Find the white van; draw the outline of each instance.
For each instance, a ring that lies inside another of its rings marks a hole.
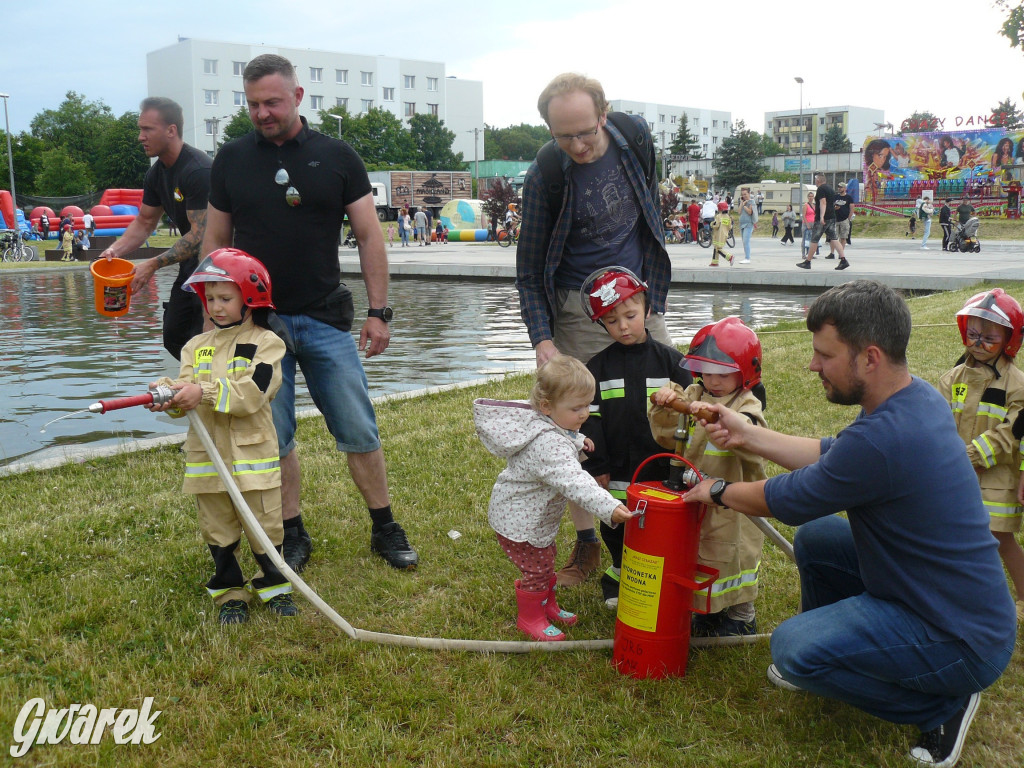
[[[745,183],[737,186],[733,198],[733,205],[737,204],[740,198],[740,192],[742,188],[750,188],[751,194],[751,199],[756,201],[758,191],[762,192],[764,196],[762,208],[762,215],[774,212],[783,213],[788,205],[792,204],[799,216],[801,210],[798,204],[806,201],[807,194],[816,192],[816,186],[812,184],[803,184],[763,180],[758,182]]]

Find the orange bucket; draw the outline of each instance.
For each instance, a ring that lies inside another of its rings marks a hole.
[[[120,317],[129,311],[131,291],[130,285],[135,273],[135,266],[129,261],[118,258],[110,259],[101,258],[92,262],[90,269],[94,279],[94,290],[95,308],[100,314],[111,317]]]

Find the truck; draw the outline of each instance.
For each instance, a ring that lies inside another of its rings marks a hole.
[[[472,195],[472,179],[470,171],[373,171],[368,173],[378,218],[381,222],[396,220],[401,208],[418,209],[430,209],[435,216],[444,205],[453,199],[470,199]]]

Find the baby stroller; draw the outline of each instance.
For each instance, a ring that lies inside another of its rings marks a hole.
[[[972,215],[965,224],[955,223],[948,246],[948,251],[957,251],[965,253],[970,252],[976,253],[981,251],[980,242],[977,236],[980,225],[980,221],[978,217]]]

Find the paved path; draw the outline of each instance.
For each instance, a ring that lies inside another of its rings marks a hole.
[[[800,258],[799,244],[782,246],[777,240],[754,238],[752,245],[752,264],[741,266],[742,244],[733,249],[738,258],[735,266],[708,267],[711,251],[694,244],[668,246],[674,283],[720,286],[732,289],[749,285],[823,289],[859,277],[873,278],[899,289],[925,291],[957,289],[985,280],[996,281],[1024,280],[1024,241],[982,241],[982,251],[977,254],[946,253],[941,250],[941,234],[937,241],[933,235],[928,250],[921,250],[920,240],[876,239],[855,239],[846,252],[851,265],[846,271],[834,271],[835,261],[825,260],[820,252],[809,271],[794,266]],[[389,248],[391,275],[515,279],[515,247],[504,248],[492,243],[460,243]],[[343,273],[358,273],[357,251],[345,248],[339,252]]]

